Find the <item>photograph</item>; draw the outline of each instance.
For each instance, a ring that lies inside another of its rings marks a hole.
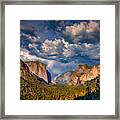
[[[100,20],[20,20],[20,100],[100,100]]]

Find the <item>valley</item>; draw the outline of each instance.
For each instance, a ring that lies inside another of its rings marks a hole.
[[[51,75],[49,71],[47,69],[46,65],[40,61],[24,61],[20,60],[20,99],[23,100],[99,100],[100,98],[100,66],[98,65],[91,66],[85,65],[78,65],[78,66],[75,70],[67,72],[64,73],[58,76],[54,81],[52,80],[51,79]]]

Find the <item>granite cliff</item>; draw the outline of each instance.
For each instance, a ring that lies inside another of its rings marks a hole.
[[[27,61],[25,62],[26,64],[29,68],[29,70],[37,76],[43,79],[47,82],[48,82],[47,77],[47,72],[46,65],[44,63],[37,61]]]
[[[26,79],[33,78],[37,80],[44,81],[46,83],[50,83],[51,81],[51,76],[48,70],[47,69],[45,64],[39,61],[24,61],[20,60],[20,77],[23,77],[21,78]]]
[[[87,81],[89,81],[93,79],[94,79],[100,75],[100,66],[98,65],[91,66],[83,65],[79,65],[77,69],[71,73],[71,83],[75,85],[78,84],[83,83]]]
[[[30,72],[32,71],[29,70],[29,68],[21,59],[20,62],[20,78],[21,78],[27,81],[28,80],[32,80],[32,81],[36,80],[36,78],[34,74]]]
[[[56,83],[60,84],[65,83],[66,83],[70,85],[75,85],[82,84],[87,81],[91,81],[93,79],[97,78],[100,74],[100,66],[98,65],[91,66],[85,65],[78,65],[78,67],[73,71],[64,73],[56,78],[55,82],[56,80]]]

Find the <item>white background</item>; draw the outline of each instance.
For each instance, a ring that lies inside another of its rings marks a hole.
[[[62,5],[26,5],[28,6],[22,5],[6,5],[5,8],[5,114],[8,115],[114,115],[115,113],[115,6],[113,5],[68,5],[70,6]],[[20,81],[19,77],[20,70],[20,66],[19,62],[20,58],[20,20],[76,20],[74,19],[81,20],[100,20],[100,71],[101,69],[100,77],[101,75],[100,82],[100,100],[78,100],[80,101],[64,100],[57,101],[55,100],[35,100],[37,101],[32,100],[30,101],[26,100],[24,101],[20,100]]]

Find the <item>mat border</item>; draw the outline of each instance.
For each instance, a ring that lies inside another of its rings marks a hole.
[[[8,0],[10,1],[1,1],[0,4],[0,17],[1,15],[0,24],[1,22],[0,31],[1,29],[0,35],[1,39],[0,44],[1,49],[0,50],[0,79],[0,101],[0,119],[114,119],[119,120],[120,118],[120,111],[119,100],[120,102],[119,95],[119,74],[119,67],[120,69],[119,62],[119,57],[120,59],[119,52],[120,52],[119,45],[119,37],[120,31],[119,33],[120,23],[120,18],[119,20],[120,14],[120,1],[118,0],[80,0],[75,1],[75,0],[64,0],[59,1],[55,0],[48,0],[40,1],[42,0],[36,1],[14,1]],[[115,115],[5,115],[5,21],[5,5],[115,5]]]

